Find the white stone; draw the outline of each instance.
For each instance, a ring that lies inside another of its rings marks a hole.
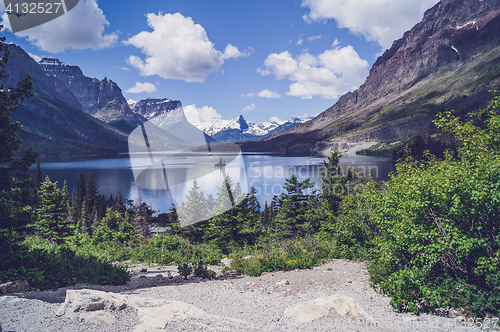
[[[322,318],[330,314],[331,309],[334,309],[336,315],[344,317],[348,315],[357,318],[362,318],[371,323],[375,323],[375,319],[362,308],[359,305],[353,298],[343,295],[334,295],[327,297],[319,298],[312,300],[298,303],[285,309],[284,316],[294,318],[296,323],[305,323]]]
[[[116,310],[121,310],[129,306],[135,308],[141,323],[135,327],[135,331],[148,331],[161,330],[165,329],[171,320],[180,320],[201,318],[205,320],[207,324],[216,324],[223,327],[228,330],[232,330],[233,327],[245,325],[249,328],[255,328],[247,322],[239,319],[223,317],[209,314],[187,303],[180,301],[171,301],[147,297],[142,297],[134,295],[125,295],[85,289],[83,290],[67,290],[65,302],[60,307],[56,313],[56,317],[64,316],[81,319],[91,322],[101,324],[112,325],[116,320],[113,314]]]

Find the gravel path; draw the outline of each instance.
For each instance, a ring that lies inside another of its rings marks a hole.
[[[369,285],[367,272],[363,263],[340,260],[335,260],[311,270],[297,270],[285,272],[265,273],[259,277],[251,277],[233,274],[227,274],[210,281],[197,278],[183,280],[178,277],[176,266],[160,267],[147,267],[148,272],[139,272],[144,266],[131,267],[132,279],[129,284],[121,286],[76,286],[69,289],[92,289],[110,292],[186,302],[193,305],[209,314],[240,319],[245,321],[249,324],[231,326],[231,330],[252,331],[366,331],[374,329],[381,331],[470,331],[479,329],[468,327],[461,327],[458,318],[453,317],[447,318],[428,315],[416,316],[408,313],[402,314],[395,312],[389,305],[390,299],[375,292]],[[117,313],[115,324],[108,326],[65,317],[56,317],[55,313],[65,298],[66,287],[55,291],[39,291],[0,296],[0,320],[3,331],[128,331],[140,322],[134,309],[130,307]],[[361,321],[357,327],[355,319],[328,316],[322,321],[316,321],[314,325],[298,325],[289,318],[284,317],[284,310],[293,304],[336,294],[346,295],[355,299],[364,310],[376,319],[380,326],[368,328]],[[194,319],[171,321],[166,329],[170,331],[196,331],[203,330],[220,331],[216,326],[209,326],[210,322]],[[281,280],[287,280],[289,285],[282,284]],[[221,267],[212,267],[220,272]]]

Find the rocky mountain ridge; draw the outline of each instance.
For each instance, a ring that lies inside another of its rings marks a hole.
[[[35,95],[20,105],[19,110],[12,113],[13,120],[18,121],[24,126],[19,135],[23,142],[20,149],[24,149],[32,145],[43,155],[94,155],[113,154],[126,149],[126,135],[115,128],[81,111],[82,106],[64,82],[44,72],[37,62],[30,57],[23,49],[11,43],[8,47],[10,54],[6,69],[6,73],[10,76],[2,82],[8,87],[13,86],[25,76],[31,75]]]
[[[478,110],[490,100],[489,89],[500,84],[500,1],[464,0],[442,0],[426,12],[421,22],[408,31],[377,59],[363,85],[355,91],[342,96],[334,105],[310,121],[259,141],[242,144],[242,149],[248,151],[273,151],[293,155],[309,155],[334,147],[340,141],[358,143],[370,141],[379,143],[381,148],[390,144],[398,144],[426,130],[436,130],[431,123],[437,113],[451,109],[464,113]]]
[[[164,114],[182,107],[182,103],[178,100],[171,100],[166,98],[162,99],[152,98],[148,98],[143,100],[137,101],[128,101],[129,106],[133,111],[142,116],[146,119],[149,120],[154,117]]]
[[[198,128],[218,141],[225,142],[232,142],[250,140],[266,137],[274,133],[282,131],[307,121],[311,119],[311,117],[301,118],[303,117],[295,117],[285,120],[276,119],[272,121],[255,124],[244,119],[243,115],[241,115],[237,118],[229,120],[214,119],[210,122],[206,122],[196,125]]]
[[[105,78],[101,80],[85,76],[82,71],[78,66],[63,63],[58,58],[48,57],[43,59],[38,63],[44,71],[62,81],[70,90],[79,102],[83,111],[105,122],[114,124],[126,132],[128,132],[145,121],[141,116],[131,110],[118,85],[114,82]]]

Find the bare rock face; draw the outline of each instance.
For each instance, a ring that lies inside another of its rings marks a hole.
[[[343,295],[333,295],[329,297],[318,298],[313,300],[298,303],[285,309],[284,316],[293,318],[297,324],[309,323],[317,319],[320,319],[330,315],[334,312],[334,318],[345,318],[348,316],[355,318],[361,318],[368,322],[374,324],[376,323],[375,319],[362,308],[359,305],[353,298]]]
[[[77,66],[64,63],[57,59],[52,57],[48,57],[41,60],[39,64],[46,73],[60,80],[68,87],[78,100],[82,107],[83,111],[97,118],[106,122],[122,119],[134,125],[138,125],[144,121],[131,110],[118,85],[114,82],[105,78],[102,80],[85,76],[80,68]]]
[[[7,87],[14,86],[27,75],[31,75],[32,81],[34,86],[34,90],[37,94],[43,92],[81,111],[82,107],[81,105],[67,86],[60,80],[46,74],[38,64],[22,49],[18,45],[11,44],[8,48],[10,55],[6,71],[6,73],[10,76],[3,81]]]
[[[252,327],[248,322],[239,319],[229,318],[208,314],[202,310],[182,301],[171,301],[147,297],[142,297],[134,295],[125,295],[114,293],[85,289],[81,290],[67,290],[65,301],[56,312],[56,316],[60,317],[64,316],[72,318],[82,319],[91,322],[101,324],[111,325],[117,320],[113,314],[128,307],[136,308],[138,317],[141,321],[141,324],[135,326],[135,331],[145,331],[162,330],[166,328],[169,323],[180,320],[193,320],[198,327],[194,326],[195,330],[217,326],[225,330],[235,330],[242,327],[247,330]]]
[[[133,111],[141,115],[145,118],[149,120],[157,116],[162,115],[171,111],[183,107],[180,101],[176,100],[164,99],[148,98],[134,103],[132,107]]]
[[[29,290],[29,286],[28,282],[25,280],[23,281],[9,282],[2,284],[0,284],[0,294],[14,293],[25,292]],[[1,332],[1,328],[0,331]]]
[[[126,150],[126,134],[95,119],[82,111],[82,106],[73,93],[64,82],[53,76],[46,73],[37,62],[20,47],[10,43],[8,47],[10,54],[5,72],[10,76],[2,81],[6,87],[14,86],[23,78],[30,74],[32,80],[35,96],[22,103],[17,111],[12,113],[12,119],[21,123],[23,127],[18,136],[22,140],[21,151],[32,145],[38,150],[41,155],[60,155],[69,154],[108,155]]]

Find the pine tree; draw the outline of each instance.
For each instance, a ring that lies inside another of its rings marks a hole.
[[[90,235],[92,234],[90,222],[89,217],[86,212],[87,210],[87,202],[83,201],[81,208],[80,217],[78,223],[79,227],[78,227],[81,232]]]
[[[11,117],[11,113],[17,110],[20,104],[25,100],[33,96],[33,85],[31,81],[31,77],[28,75],[17,83],[16,87],[6,87],[3,82],[0,86],[0,183],[0,228],[22,228],[27,224],[33,222],[34,216],[31,209],[26,207],[34,205],[35,197],[32,191],[34,184],[27,173],[29,168],[36,160],[39,154],[32,148],[28,149],[25,153],[19,153],[19,148],[22,141],[17,137],[17,133],[22,127],[20,123],[12,121]],[[3,43],[6,38],[0,37],[0,52],[2,56],[0,59],[0,82],[8,77],[6,70],[10,53],[8,49],[8,45]]]
[[[249,192],[244,199],[238,206],[240,207],[238,210],[238,218],[242,224],[240,232],[238,236],[237,240],[239,244],[245,243],[249,244],[253,244],[262,233],[262,222],[261,211],[260,205],[256,196],[256,189],[253,185]]]
[[[93,217],[93,210],[95,206],[99,193],[99,187],[96,181],[95,180],[92,172],[89,172],[86,183],[86,189],[85,200],[87,203],[87,212],[86,210],[87,216]]]
[[[209,210],[207,205],[207,201],[202,191],[200,191],[196,179],[193,182],[193,186],[186,197],[186,201],[182,202],[180,206],[177,206],[177,211],[181,225],[181,226],[185,226],[200,222],[209,218],[210,216]]]
[[[106,198],[104,194],[102,194],[99,201],[99,218],[101,219],[105,216],[106,210]]]
[[[92,228],[93,230],[97,229],[97,228],[99,224],[99,218],[98,213],[95,207],[94,207],[93,211],[91,215],[92,215]]]
[[[75,197],[74,206],[75,218],[79,219],[83,216],[81,214],[82,212],[82,205],[84,201],[86,195],[86,191],[85,178],[82,170],[81,170],[78,178]]]
[[[41,236],[57,243],[60,243],[64,237],[70,233],[70,227],[66,220],[66,212],[60,190],[57,187],[57,183],[52,183],[47,175],[45,180],[41,185],[40,189],[38,192],[39,200],[40,204],[36,211],[38,219],[36,226],[36,230]]]
[[[215,209],[216,214],[213,218],[209,220],[209,228],[206,232],[210,242],[217,245],[224,253],[228,253],[231,249],[242,243],[243,239],[242,232],[244,222],[247,217],[247,208],[248,200],[243,199],[240,184],[234,185],[229,175],[223,182],[218,194],[217,201],[217,205]],[[245,238],[250,234],[245,230]],[[237,201],[243,201],[236,206]]]
[[[115,204],[115,208],[119,213],[124,214],[127,210],[125,206],[124,200],[121,195],[121,193],[119,193],[116,200]]]
[[[270,209],[266,200],[265,204],[261,219],[262,219],[261,223],[263,228],[267,229],[268,226],[270,222]]]
[[[103,218],[99,221],[98,226],[95,230],[91,241],[95,244],[101,242],[115,241],[118,242],[123,243],[132,239],[137,238],[137,234],[135,233],[134,228],[130,220],[128,212],[122,214],[118,212],[112,208],[107,208],[106,212]]]
[[[138,202],[134,204],[133,211],[133,219],[132,223],[134,227],[135,232],[144,238],[150,237],[151,233],[149,227],[150,226],[148,221],[152,214],[152,210],[148,208],[147,204],[142,201],[142,197],[140,195]]]
[[[61,196],[63,201],[63,205],[66,207],[69,202],[69,195],[67,182],[68,181],[64,180],[63,187],[61,191]]]
[[[77,207],[76,190],[73,186],[73,189],[71,197],[69,206],[68,219],[71,223],[75,224],[75,223],[79,218],[79,212]]]
[[[109,207],[114,207],[116,206],[116,202],[115,199],[114,199],[112,194],[110,194],[110,198],[106,200],[106,206]]]
[[[43,180],[42,173],[38,157],[37,160],[36,170],[35,177],[35,186],[37,190],[39,190],[42,182]]]
[[[279,211],[273,223],[274,227],[273,233],[275,237],[287,238],[302,235],[316,231],[320,227],[315,220],[314,224],[310,222],[310,212],[316,208],[317,200],[315,189],[310,193],[304,193],[308,190],[314,187],[314,183],[308,178],[299,182],[297,175],[293,174],[290,178],[286,179],[284,188],[287,192],[282,194],[278,201],[279,207]]]

